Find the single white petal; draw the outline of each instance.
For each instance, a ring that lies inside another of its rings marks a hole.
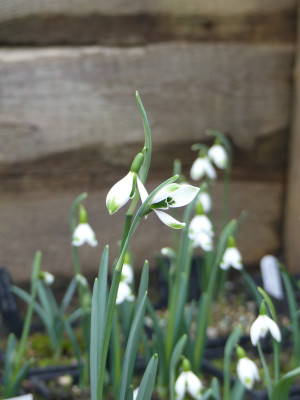
[[[198,240],[198,245],[206,252],[214,250],[213,249],[213,241],[212,237],[205,232],[200,232],[198,235],[197,242]]]
[[[174,229],[181,229],[185,227],[185,223],[179,221],[174,218],[166,213],[161,211],[155,210],[154,210],[157,215],[162,222],[168,226]]]
[[[133,400],[136,400],[138,393],[139,388],[136,388],[133,392]]]
[[[192,165],[190,173],[191,178],[194,180],[198,180],[202,178],[205,174],[205,169],[203,160],[205,159],[202,157],[200,157],[196,159]]]
[[[133,278],[134,276],[132,268],[129,264],[125,263],[124,263],[122,268],[121,279],[124,282],[128,284],[132,283],[133,282]]]
[[[184,372],[182,372],[177,379],[175,383],[175,390],[176,400],[183,400],[186,392],[186,373]]]
[[[80,246],[86,242],[90,245],[94,247],[95,245],[96,247],[98,243],[96,239],[94,231],[92,229],[88,223],[80,223],[76,228],[73,233],[72,241],[72,245],[77,247]]]
[[[191,185],[185,184],[181,184],[178,190],[174,191],[170,196],[175,203],[170,205],[171,208],[180,207],[184,206],[190,203],[195,198],[199,191],[199,188]]]
[[[202,384],[200,380],[192,371],[188,371],[187,373],[186,371],[187,390],[188,393],[196,400],[200,400],[201,398],[201,396]]]
[[[217,174],[213,166],[207,156],[206,158],[205,156],[204,161],[204,167],[205,173],[209,178],[213,180],[216,179],[217,175]]]
[[[228,163],[228,157],[226,151],[223,146],[219,145],[215,144],[217,145],[213,145],[208,151],[208,155],[210,159],[214,162],[217,167],[221,169],[225,169]]]
[[[220,268],[224,270],[228,270],[230,268],[230,264],[223,259],[225,258],[223,258],[220,264]]]
[[[144,203],[146,199],[148,196],[148,194],[143,184],[140,180],[141,179],[137,178],[137,184],[138,188],[142,203]]]
[[[172,183],[165,186],[157,192],[157,193],[152,200],[152,202],[150,203],[154,204],[158,203],[168,198],[168,197],[172,197],[173,199],[173,196],[180,188],[182,186],[176,183]]]
[[[106,205],[110,215],[119,210],[122,206],[126,204],[130,198],[131,193],[133,188],[133,183],[134,173],[130,171],[127,175],[115,184],[110,190],[107,195],[106,200]]]
[[[211,199],[210,195],[206,192],[200,192],[197,198],[197,202],[200,202],[202,205],[204,213],[208,213],[211,211],[212,205]]]
[[[260,337],[264,337],[265,335],[266,330],[264,328],[264,321],[261,317],[260,315],[259,315],[252,325],[250,329],[250,338],[253,346],[256,346],[260,338]]]
[[[265,322],[271,334],[276,341],[279,342],[281,341],[281,334],[280,330],[278,326],[271,318],[266,315],[265,316]]]
[[[119,284],[116,301],[116,304],[120,304],[125,301],[125,300],[130,301],[134,300],[134,296],[131,289],[128,285],[127,283],[121,281]]]

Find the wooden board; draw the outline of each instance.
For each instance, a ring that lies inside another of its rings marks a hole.
[[[142,125],[135,98],[135,89],[139,90],[148,114],[155,145],[162,147],[184,142],[189,144],[205,139],[204,129],[212,128],[227,132],[237,149],[253,150],[258,142],[277,134],[286,135],[290,118],[293,57],[293,46],[287,45],[204,44],[167,43],[127,49],[98,47],[33,49],[0,49],[0,165],[31,161],[66,152],[92,148],[98,151],[102,161],[111,165],[127,165],[135,150],[143,141]]]
[[[115,0],[111,1],[85,0],[33,0],[2,0],[0,4],[0,44],[4,45],[15,44],[43,45],[50,44],[94,44],[131,46],[141,44],[174,40],[219,41],[230,40],[248,42],[295,42],[296,36],[296,0],[250,0],[246,1],[234,0],[227,1],[217,0],[210,1],[202,0],[182,1],[184,0],[142,1]]]
[[[110,217],[105,206],[106,190],[85,187],[79,183],[76,188],[57,191],[46,189],[35,189],[23,193],[18,191],[8,190],[1,194],[0,201],[0,235],[2,239],[0,243],[1,264],[6,266],[12,275],[15,283],[29,280],[33,256],[36,250],[41,250],[43,254],[42,269],[50,271],[58,277],[71,277],[74,271],[72,263],[68,215],[72,201],[84,190],[89,190],[89,195],[85,203],[89,216],[89,220],[96,232],[99,243],[98,247],[92,248],[86,245],[80,248],[80,257],[84,273],[94,278],[97,273],[102,250],[106,244],[110,244],[110,263],[116,257],[124,219],[125,208]],[[244,263],[248,265],[254,263],[267,253],[276,254],[281,246],[279,224],[282,207],[284,185],[276,183],[234,182],[232,188],[230,218],[238,218],[243,210],[247,210],[247,218],[238,236],[238,245],[243,255]],[[162,247],[172,245],[172,230],[161,223],[156,216],[151,214],[147,220],[142,221],[133,239],[132,245],[136,268],[140,271],[145,259],[149,260],[151,269],[156,267],[154,256]],[[213,191],[214,202],[213,211],[215,222],[220,221],[221,211],[222,183],[218,183]],[[152,181],[146,187],[153,188],[162,181]],[[269,201],[267,208],[265,202],[267,197]]]

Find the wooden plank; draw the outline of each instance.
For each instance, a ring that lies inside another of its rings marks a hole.
[[[296,36],[296,0],[266,0],[262,1],[256,0],[243,1],[237,0],[215,0],[211,1],[201,0],[184,1],[180,0],[146,1],[134,1],[116,0],[107,2],[95,0],[51,0],[22,0],[16,1],[2,0],[0,4],[0,44],[27,44],[31,45],[62,44],[84,45],[91,44],[116,45],[134,45],[182,39],[183,40],[210,41],[224,40],[248,42],[295,42]]]
[[[154,143],[158,146],[171,146],[176,143],[191,143],[203,140],[205,128],[214,128],[228,133],[237,148],[247,151],[254,149],[258,142],[277,134],[285,135],[288,128],[291,103],[291,84],[293,60],[293,46],[287,45],[201,44],[167,43],[158,45],[125,49],[100,47],[60,48],[27,50],[13,49],[0,51],[0,138],[2,145],[0,151],[0,163],[5,167],[11,163],[26,162],[61,153],[92,148],[100,154],[103,162],[109,165],[125,165],[132,156],[131,146],[139,147],[143,139],[141,120],[136,104],[134,90],[139,89],[151,122]]]
[[[43,264],[42,269],[50,271],[58,277],[70,277],[74,273],[71,254],[68,214],[72,201],[83,191],[88,190],[89,195],[85,203],[89,216],[89,220],[95,231],[99,242],[98,247],[92,248],[87,245],[80,248],[80,257],[84,273],[94,278],[97,273],[102,250],[106,244],[110,245],[110,257],[111,263],[117,254],[118,248],[117,243],[121,236],[125,210],[121,210],[113,216],[109,216],[105,206],[105,197],[108,191],[93,187],[86,187],[79,182],[77,188],[54,191],[48,188],[40,188],[25,192],[16,192],[13,188],[2,193],[0,197],[0,209],[5,211],[0,213],[0,234],[2,239],[0,243],[1,264],[6,266],[11,273],[15,283],[29,280],[33,255],[37,249],[43,251]],[[254,263],[267,253],[276,254],[281,245],[279,227],[282,204],[284,185],[276,183],[242,182],[234,182],[232,186],[231,207],[230,217],[238,218],[241,211],[247,210],[248,216],[238,236],[238,245],[243,255],[244,263],[248,265]],[[133,238],[132,247],[137,270],[141,270],[145,257],[149,260],[151,269],[156,266],[154,256],[162,247],[172,245],[172,230],[163,225],[156,216],[151,214],[147,220],[142,222]],[[221,214],[222,183],[217,183],[213,191],[214,199],[213,213],[216,222],[220,220]],[[154,188],[161,180],[151,180],[147,187]],[[266,197],[270,201],[266,207]]]
[[[93,13],[122,15],[139,14],[148,14],[164,13],[178,15],[191,15],[195,14],[204,15],[235,15],[249,13],[269,13],[287,10],[296,9],[297,4],[297,0],[266,0],[262,1],[258,0],[248,0],[246,3],[238,0],[213,0],[209,1],[203,0],[192,0],[188,1],[176,0],[148,0],[144,1],[134,0],[112,0],[108,2],[99,0],[53,0],[50,2],[46,0],[36,0],[33,2],[30,0],[2,0],[0,7],[1,20],[5,20],[13,18],[37,14],[59,13],[64,14],[84,14]]]
[[[294,74],[294,97],[291,134],[289,151],[288,155],[289,159],[285,211],[285,219],[283,240],[287,265],[290,271],[299,273],[300,267],[300,248],[299,244],[300,230],[300,223],[299,219],[300,215],[300,164],[299,160],[300,138],[300,9],[298,6],[298,39],[296,51],[296,64]]]

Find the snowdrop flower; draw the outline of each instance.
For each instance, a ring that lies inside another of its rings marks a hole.
[[[211,211],[212,205],[211,199],[210,195],[206,192],[205,191],[201,191],[197,197],[197,203],[201,203],[203,210],[204,213],[208,213]]]
[[[228,246],[224,253],[220,266],[223,270],[227,270],[228,269],[232,266],[234,268],[240,271],[243,267],[242,262],[242,258],[241,254],[237,248],[235,246],[235,241],[233,237],[229,237],[228,242]]]
[[[80,205],[79,210],[79,224],[75,229],[72,236],[72,244],[73,246],[78,247],[82,245],[86,242],[91,246],[93,247],[97,246],[98,243],[94,232],[90,226],[87,222],[87,213],[85,209],[82,205]]]
[[[82,286],[84,287],[88,287],[88,283],[86,278],[81,274],[76,274],[76,278],[78,283]]]
[[[129,173],[112,187],[108,193],[106,199],[106,205],[108,210],[111,215],[116,212],[132,198],[134,197],[136,190],[136,184],[139,179],[137,175],[143,163],[144,159],[143,153],[138,153],[132,163]]]
[[[134,293],[133,295],[132,290],[129,285],[125,282],[121,281],[119,284],[117,295],[116,302],[117,305],[122,303],[126,300],[129,301],[133,301],[135,298]]]
[[[40,273],[40,277],[45,283],[45,284],[49,286],[53,284],[55,277],[54,279],[54,275],[46,271],[41,271]]]
[[[239,359],[237,365],[237,374],[239,379],[243,385],[247,389],[252,389],[255,383],[255,381],[259,381],[260,380],[259,373],[258,369],[255,363],[248,358],[247,358],[245,353],[243,349],[239,346],[237,348],[237,352]]]
[[[82,245],[86,242],[91,246],[93,247],[97,246],[98,242],[95,236],[94,232],[88,223],[80,223],[76,228],[74,231],[72,241],[72,245],[76,247],[78,247]]]
[[[266,315],[266,307],[264,302],[262,302],[260,309],[260,314],[254,322],[251,327],[250,331],[250,335],[251,341],[254,346],[256,346],[260,338],[264,338],[267,334],[269,330],[271,334],[276,341],[279,342],[281,341],[281,335],[280,330],[278,326],[271,318]]]
[[[205,251],[211,251],[213,248],[213,238],[214,234],[212,222],[210,220],[206,215],[202,214],[203,215],[198,215],[194,216],[190,223],[189,228],[188,235],[190,239],[191,239],[193,243],[193,247],[199,246]]]
[[[213,161],[216,166],[221,169],[225,169],[227,167],[228,163],[228,156],[226,151],[222,145],[218,144],[214,144],[208,151],[208,155],[209,159]]]
[[[191,178],[194,180],[198,180],[202,178],[206,175],[209,178],[213,180],[216,179],[217,175],[215,170],[211,162],[207,156],[201,156],[196,159],[192,165],[190,173]]]
[[[184,358],[183,363],[183,370],[177,379],[175,383],[175,396],[176,400],[183,400],[188,393],[192,398],[196,400],[200,400],[202,396],[201,397],[202,384],[200,380],[190,369],[190,364],[188,360]]]
[[[157,215],[162,222],[168,226],[175,229],[181,229],[185,227],[185,223],[180,222],[161,210],[166,210],[170,208],[174,208],[184,206],[190,203],[195,197],[199,191],[199,188],[188,184],[182,184],[172,183],[165,186],[156,194],[152,200],[150,205],[150,209],[154,210]],[[137,183],[142,202],[144,202],[148,196],[147,192],[141,181],[138,180]]]

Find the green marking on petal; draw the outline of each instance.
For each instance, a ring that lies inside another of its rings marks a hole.
[[[174,183],[167,185],[164,189],[167,193],[171,193],[179,189],[180,187],[180,185],[176,183]]]
[[[107,204],[107,208],[110,214],[111,215],[118,210],[119,206],[119,203],[117,202],[115,197],[114,197],[108,201]]]
[[[171,222],[173,223],[168,224],[168,226],[174,229],[180,229],[184,228],[186,224],[184,223],[175,223]]]

